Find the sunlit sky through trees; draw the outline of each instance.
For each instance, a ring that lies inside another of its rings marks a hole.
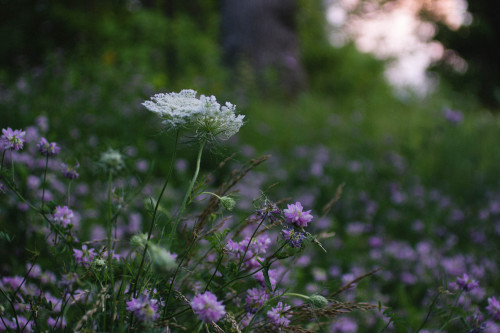
[[[397,0],[385,2],[377,0],[333,0],[328,7],[327,17],[332,29],[330,37],[332,45],[340,46],[353,39],[358,48],[364,52],[371,52],[381,59],[392,59],[391,63],[387,66],[386,75],[390,82],[398,87],[410,87],[421,95],[431,91],[435,86],[438,80],[425,72],[429,65],[442,58],[446,51],[450,66],[461,73],[467,70],[466,62],[450,50],[445,50],[439,42],[433,40],[437,28],[435,22],[442,22],[453,30],[472,22],[472,16],[467,11],[467,0]],[[424,11],[431,20],[425,21],[418,15]]]

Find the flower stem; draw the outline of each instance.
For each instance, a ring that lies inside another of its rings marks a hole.
[[[43,183],[42,196],[42,211],[43,211],[45,204],[45,194],[46,184],[46,180],[48,165],[48,161],[49,157],[47,153],[45,166],[44,173]]]
[[[203,140],[200,145],[196,163],[196,168],[195,173],[191,181],[180,208],[173,225],[170,233],[167,240],[167,249],[170,249],[175,238],[176,233],[178,224],[183,213],[187,205],[188,199],[190,198],[192,190],[197,179],[199,173],[201,161],[202,152],[206,142],[207,141]]]
[[[160,203],[162,198],[170,179],[174,164],[176,155],[176,151],[178,142],[179,135],[179,131],[177,131],[176,136],[174,147],[166,179],[156,202],[151,221],[147,236],[147,240],[149,241],[152,235],[153,230],[155,223]],[[147,253],[149,243],[147,241],[142,253],[141,260],[135,281],[133,285],[132,292],[133,297],[136,297],[136,293],[137,287],[142,269],[144,265],[146,253]]]

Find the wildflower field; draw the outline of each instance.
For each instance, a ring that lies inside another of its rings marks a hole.
[[[383,78],[384,63],[356,50],[352,43],[340,48],[315,43],[320,30],[315,6],[300,2],[303,13],[299,28],[303,59],[308,75],[308,86],[298,93],[287,94],[272,75],[262,82],[243,66],[236,75],[220,64],[214,22],[202,29],[186,17],[166,18],[152,10],[131,11],[124,21],[105,15],[97,23],[99,34],[70,53],[56,51],[45,54],[41,65],[0,73],[0,332],[500,332],[499,244],[500,228],[500,184],[497,170],[500,163],[500,124],[497,114],[471,97],[458,94],[445,85],[429,96],[397,95]],[[188,35],[192,39],[152,38],[160,36]]]

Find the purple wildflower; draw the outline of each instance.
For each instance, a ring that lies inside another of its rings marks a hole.
[[[454,125],[456,125],[462,122],[464,117],[462,113],[462,112],[454,110],[447,108],[446,107],[443,111],[443,117],[450,123]]]
[[[73,255],[77,264],[85,267],[89,267],[91,265],[90,264],[97,255],[97,254],[93,248],[89,250],[87,250],[87,245],[82,245],[82,250],[74,249],[73,250]]]
[[[64,227],[69,226],[67,225],[72,225],[72,221],[74,216],[73,211],[66,206],[60,207],[62,206],[56,206],[54,214],[53,212],[52,218],[54,221],[59,223]]]
[[[267,312],[267,317],[271,323],[274,327],[286,327],[288,326],[290,322],[289,318],[291,317],[291,313],[286,311],[290,310],[290,306],[286,305],[285,305],[281,302],[279,302],[276,307],[273,308]]]
[[[281,209],[279,209],[277,205],[271,202],[266,200],[262,205],[262,209],[256,211],[258,217],[263,218],[267,217],[272,222],[276,221],[277,219],[281,217],[282,213]]]
[[[269,297],[264,288],[253,288],[251,289],[247,290],[247,295],[245,299],[246,303],[246,304],[245,308],[248,313],[256,313],[259,308],[267,301]]]
[[[301,247],[303,242],[305,239],[305,235],[303,232],[297,231],[292,227],[289,226],[282,230],[281,234],[283,238],[288,244],[289,246],[293,248],[297,248]]]
[[[0,138],[0,148],[3,148],[5,150],[9,149],[18,151],[22,149],[23,147],[24,141],[25,143],[24,137],[27,133],[19,129],[17,130],[13,130],[9,127],[6,129],[2,129],[3,134]]]
[[[469,291],[479,286],[479,282],[475,280],[474,280],[465,273],[464,273],[462,277],[457,277],[457,281],[455,283],[459,288],[465,291]]]
[[[222,318],[225,314],[225,307],[221,301],[217,301],[217,299],[215,295],[209,291],[205,292],[206,293],[196,295],[191,302],[191,306],[193,310],[193,312],[197,315],[199,319],[206,323],[213,321],[215,322]]]
[[[60,146],[59,148],[55,142],[53,142],[49,143],[44,137],[42,137],[37,145],[38,148],[40,153],[45,156],[54,156],[58,154],[60,150]]]
[[[487,309],[489,314],[496,320],[500,320],[500,302],[496,300],[495,296],[488,298],[488,306],[485,308]]]
[[[72,167],[64,163],[61,164],[62,168],[62,172],[64,177],[71,180],[76,179],[80,176],[79,175],[76,170],[79,166],[80,166],[78,162],[77,162],[74,167]]]
[[[303,208],[300,202],[296,202],[295,204],[288,204],[288,209],[285,209],[284,212],[287,222],[296,224],[297,226],[302,227],[307,227],[307,225],[313,218],[314,217],[310,214],[311,210],[307,211],[303,211]]]
[[[159,318],[159,314],[157,313],[158,307],[158,300],[154,299],[150,299],[145,295],[141,295],[137,298],[131,298],[131,300],[126,302],[127,307],[126,309],[131,312],[140,320],[144,322],[151,322],[155,321]]]
[[[66,327],[67,325],[66,321],[64,317],[55,319],[51,317],[50,316],[47,320],[47,325],[53,329],[61,329]]]

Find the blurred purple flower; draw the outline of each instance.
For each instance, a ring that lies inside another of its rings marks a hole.
[[[80,176],[79,175],[76,170],[80,165],[77,161],[74,167],[69,166],[68,164],[64,163],[61,164],[62,168],[62,172],[64,177],[71,180],[76,179]]]
[[[462,113],[462,112],[454,110],[447,108],[445,108],[442,113],[444,118],[450,123],[454,125],[456,125],[462,122],[464,117]]]
[[[0,149],[5,150],[9,149],[18,151],[22,149],[25,141],[24,138],[27,133],[19,129],[17,130],[13,130],[9,127],[6,129],[2,129],[3,134],[0,138]]]
[[[57,155],[59,153],[60,149],[55,142],[53,142],[49,143],[44,137],[42,137],[37,145],[39,151],[42,155],[50,157],[53,156]]]
[[[285,305],[281,302],[280,301],[277,305],[267,312],[267,317],[271,324],[275,327],[279,328],[288,326],[290,322],[289,318],[291,317],[291,312],[286,312],[290,310],[290,305]]]
[[[196,295],[191,302],[191,306],[193,310],[193,312],[197,315],[199,319],[206,323],[210,323],[212,321],[216,322],[220,319],[225,315],[225,307],[222,303],[222,301],[218,301],[215,295],[209,291],[205,292],[206,293]]]
[[[245,308],[248,313],[255,313],[260,307],[264,305],[264,304],[269,298],[269,296],[263,288],[253,288],[247,290],[247,295],[245,299],[246,303],[246,304]]]
[[[72,225],[72,221],[74,216],[73,211],[66,206],[60,207],[62,206],[56,206],[55,211],[52,216],[53,221],[60,223],[63,227],[68,227],[66,226]]]
[[[126,309],[134,314],[140,321],[147,322],[151,322],[155,321],[159,318],[159,314],[157,313],[158,307],[158,300],[154,299],[150,299],[145,295],[141,295],[137,298],[131,298],[131,300],[126,302],[127,307]]]
[[[488,298],[488,306],[485,308],[487,309],[489,314],[496,320],[500,320],[500,301],[499,303],[493,295],[492,297]]]

